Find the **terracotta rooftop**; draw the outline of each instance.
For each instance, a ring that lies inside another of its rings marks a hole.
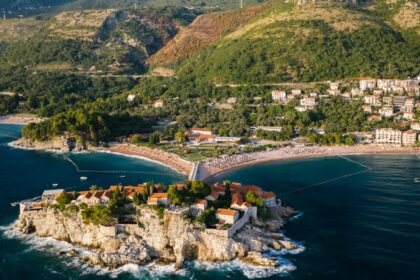
[[[219,208],[218,210],[217,208],[216,214],[230,216],[235,216],[237,212],[237,211],[229,209]]]
[[[200,204],[205,205],[207,201],[203,199],[200,199],[195,202],[196,204]]]
[[[155,199],[161,198],[163,199],[167,199],[168,197],[168,193],[153,193],[150,197],[150,198]]]

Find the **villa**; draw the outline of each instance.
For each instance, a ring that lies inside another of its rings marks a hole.
[[[89,206],[98,205],[104,205],[108,203],[112,197],[112,192],[108,190],[109,191],[84,191],[79,193],[81,194],[77,197],[76,202],[79,203],[85,203]]]
[[[170,199],[169,201],[168,193],[154,193],[150,195],[147,202],[148,205],[152,205],[167,206],[170,204]]]
[[[232,225],[237,221],[239,217],[239,213],[235,210],[230,209],[219,208],[216,212],[216,219],[223,223],[232,224]]]

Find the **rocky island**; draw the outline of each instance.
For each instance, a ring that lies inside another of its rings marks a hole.
[[[20,202],[20,215],[15,225],[22,233],[62,240],[92,249],[94,253],[83,259],[89,264],[110,268],[115,268],[127,264],[146,264],[153,261],[168,263],[175,263],[177,268],[182,268],[185,261],[194,260],[217,262],[229,261],[237,259],[250,264],[261,266],[274,267],[278,266],[277,261],[263,254],[271,249],[296,249],[294,244],[288,241],[278,231],[283,225],[283,219],[296,213],[293,209],[282,206],[280,200],[271,192],[266,192],[259,187],[228,182],[214,184],[210,186],[201,181],[190,181],[166,187],[147,183],[136,186],[112,186],[106,190],[93,187],[90,191],[67,192],[62,189],[46,190],[39,199]]]

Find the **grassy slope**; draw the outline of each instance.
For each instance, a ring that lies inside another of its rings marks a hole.
[[[400,76],[415,75],[420,72],[420,47],[419,36],[413,28],[405,28],[387,19],[373,8],[368,11],[350,9],[340,5],[314,5],[296,6],[289,4],[283,4],[278,1],[266,9],[263,14],[256,16],[229,34],[182,63],[178,72],[180,76],[192,74],[199,79],[221,82],[269,82],[292,81],[308,81],[367,76],[377,77],[384,76]],[[419,24],[414,24],[416,29]]]

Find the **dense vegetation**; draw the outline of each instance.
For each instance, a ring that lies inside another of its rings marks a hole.
[[[87,27],[83,25],[85,21],[89,21],[89,17],[95,17],[94,13],[90,14],[72,15],[82,22],[74,25],[69,24],[65,19],[61,19],[61,15],[38,23],[44,26],[40,30],[28,38],[12,42],[7,41],[4,45],[4,49],[0,48],[0,62],[4,65],[1,67],[10,66],[38,67],[42,70],[52,71],[57,70],[63,70],[75,72],[91,70],[118,73],[144,73],[146,70],[144,65],[147,58],[158,50],[177,34],[179,26],[187,25],[196,17],[199,12],[183,8],[174,8],[168,7],[158,9],[130,10],[120,10],[111,13],[103,19],[103,23],[98,19],[98,27],[91,26]]]
[[[222,41],[218,45],[210,46],[188,61],[181,67],[179,75],[184,76],[193,75],[199,79],[218,82],[254,83],[292,81],[305,81],[335,80],[346,78],[367,76],[372,77],[400,77],[413,76],[420,72],[420,38],[413,32],[399,32],[385,26],[379,27],[373,27],[365,26],[353,31],[336,31],[323,21],[302,21],[294,20],[276,22],[267,27],[267,34],[262,34],[257,38],[242,38]],[[308,35],[301,35],[302,30],[310,30]],[[272,29],[276,31],[276,37],[270,36]]]

